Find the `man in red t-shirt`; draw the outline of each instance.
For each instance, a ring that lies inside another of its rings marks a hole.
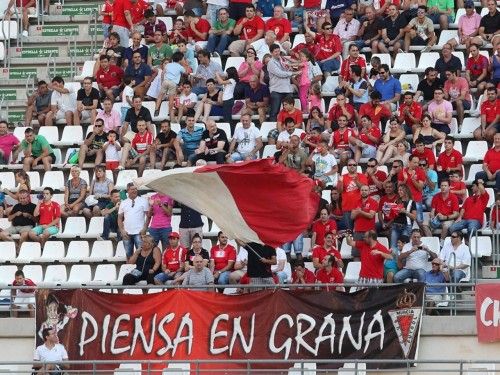
[[[379,234],[384,233],[389,237],[390,232],[388,232],[393,221],[399,213],[398,203],[396,203],[399,198],[397,194],[395,194],[395,186],[390,180],[386,180],[383,185],[385,194],[381,196],[380,200],[377,214],[378,216],[377,231]]]
[[[104,55],[99,58],[100,66],[96,73],[96,81],[102,97],[107,97],[114,102],[117,96],[120,94],[122,81],[124,75],[124,71],[119,67],[115,65],[110,64],[108,56]]]
[[[328,255],[333,255],[336,259],[337,265],[341,270],[344,264],[343,263],[340,252],[334,247],[335,239],[335,234],[330,232],[326,232],[324,236],[324,241],[323,245],[317,245],[313,247],[312,254],[313,265],[315,269],[321,269],[323,266],[323,262],[324,258]]]
[[[206,19],[196,16],[193,10],[189,10],[184,13],[184,17],[188,39],[189,42],[197,42],[196,45],[197,49],[205,48],[206,44],[202,42],[207,42],[209,32],[211,28],[210,24]],[[197,43],[201,41],[202,43]]]
[[[349,140],[353,133],[351,129],[348,126],[348,120],[346,116],[342,114],[337,118],[338,129],[333,132],[330,139],[329,146],[330,151],[339,159],[339,170],[342,170],[344,166],[346,166],[348,159],[352,158],[354,154],[353,153],[350,146]]]
[[[213,274],[216,284],[223,285],[227,285],[229,282],[229,276],[233,269],[236,259],[236,249],[232,245],[228,244],[228,237],[221,230],[218,234],[218,244],[212,247],[210,251],[210,260],[209,267]]]
[[[261,17],[257,16],[255,8],[252,4],[246,5],[245,15],[247,16],[240,19],[235,26],[233,33],[241,38],[231,43],[228,48],[232,56],[241,56],[249,45],[254,42],[263,37],[265,28],[265,24]]]
[[[418,137],[415,141],[415,148],[412,152],[412,155],[414,155],[418,157],[420,162],[420,160],[424,160],[426,161],[429,168],[434,170],[435,169],[436,159],[434,153],[431,148],[425,147],[425,145],[422,137]]]
[[[278,134],[285,130],[285,118],[293,118],[296,128],[301,129],[303,128],[303,119],[301,110],[294,107],[295,102],[293,96],[286,96],[282,101],[283,109],[278,113],[277,118],[276,127],[277,125]]]
[[[17,310],[23,308],[23,309],[28,308],[29,310],[30,317],[35,318],[35,290],[36,284],[30,279],[25,277],[24,272],[18,269],[15,273],[15,279],[12,283],[13,286],[25,286],[28,288],[16,289],[17,290],[11,289],[11,297],[12,301],[11,310],[11,317],[18,317],[18,313]]]
[[[385,259],[392,259],[393,257],[391,251],[377,241],[377,235],[375,231],[369,231],[364,234],[364,239],[361,241],[355,241],[350,234],[347,238],[347,244],[358,249],[360,253],[361,261],[361,267],[358,282],[365,284],[378,284],[383,283],[384,277],[384,263]]]
[[[129,36],[130,30],[132,30],[134,26],[132,19],[132,4],[130,0],[115,0],[113,4],[112,13],[113,13],[112,17],[113,31],[119,34],[120,40],[120,45],[126,49],[129,45]]]
[[[323,267],[318,271],[316,275],[316,279],[317,283],[326,284],[334,284],[343,283],[344,277],[341,271],[337,268],[336,263],[336,259],[334,255],[329,255],[324,258],[322,264]],[[336,289],[338,291],[345,291],[344,286],[337,286]],[[326,287],[327,292],[329,289],[329,287]]]
[[[383,193],[383,184],[387,177],[387,173],[382,170],[378,170],[378,161],[374,158],[370,158],[367,163],[366,172],[370,194],[371,197],[376,200],[379,201]]]
[[[339,82],[349,82],[351,79],[351,66],[355,65],[361,67],[361,73],[360,75],[363,79],[366,75],[366,62],[364,58],[359,55],[359,48],[354,44],[349,44],[349,54],[346,59],[342,61],[339,77]]]
[[[134,27],[140,26],[139,29],[143,31],[143,25],[146,21],[144,14],[147,9],[149,9],[149,4],[143,0],[131,0],[131,7],[130,12],[132,20],[132,23],[136,26]]]
[[[400,105],[399,110],[399,123],[406,125],[407,128],[411,130],[412,133],[415,133],[416,129],[420,127],[420,122],[422,118],[423,112],[422,106],[414,100],[414,93],[408,91],[404,93],[404,102]]]
[[[364,233],[370,230],[375,230],[375,217],[378,210],[378,202],[369,196],[370,191],[368,185],[363,185],[360,189],[361,199],[356,207],[351,212],[351,217],[354,223],[354,233],[353,235],[356,240],[363,238]],[[360,256],[356,248],[352,248],[352,255],[355,259]]]
[[[500,188],[500,133],[495,133],[493,140],[493,147],[487,151],[484,157],[483,162],[483,171],[476,173],[475,179],[481,179],[484,181],[491,181],[495,180],[495,188],[498,192]]]
[[[312,233],[311,238],[311,246],[314,247],[315,245],[324,246],[324,238],[327,233],[336,233],[337,227],[336,222],[329,217],[329,212],[327,208],[323,208],[320,212],[320,216],[318,220],[314,221],[311,228]]]
[[[49,237],[55,235],[59,232],[61,213],[60,205],[56,202],[51,200],[54,193],[53,188],[47,187],[43,189],[43,196],[42,200],[38,202],[33,215],[38,218],[38,225],[31,229],[28,235],[30,240],[36,242],[40,242],[42,248]]]
[[[467,230],[466,242],[470,238],[471,234],[481,228],[483,224],[484,216],[489,198],[489,195],[484,186],[484,181],[481,179],[474,181],[472,185],[472,195],[466,198],[457,218],[453,224],[449,227],[449,233],[461,231],[466,228]]]
[[[358,115],[360,118],[365,115],[368,115],[375,127],[380,128],[381,119],[388,119],[391,115],[391,113],[386,106],[380,104],[381,98],[381,94],[377,91],[373,91],[370,95],[370,101],[361,105],[359,109],[359,113]]]
[[[463,169],[463,158],[462,154],[458,151],[454,149],[454,145],[455,139],[451,136],[446,136],[444,143],[445,150],[438,157],[436,165],[436,169],[438,173],[440,180],[443,178],[448,178],[450,173],[453,171],[459,171],[462,175]]]
[[[329,22],[324,22],[321,26],[321,33],[316,33],[310,30],[309,26],[305,23],[305,27],[306,33],[312,34],[318,47],[314,56],[323,73],[339,71],[340,65],[340,56],[342,52],[342,43],[338,35],[333,34],[333,25]]]
[[[348,103],[344,94],[338,94],[337,97],[336,103],[330,108],[326,122],[325,127],[328,131],[328,129],[337,130],[335,129],[339,127],[338,120],[341,116],[345,116],[348,121],[348,126],[351,127],[354,125],[355,115],[355,110],[352,104]]]
[[[454,194],[450,194],[450,185],[449,180],[442,180],[440,185],[441,192],[434,195],[432,199],[429,225],[433,229],[441,229],[441,239],[442,245],[448,233],[448,229],[459,215],[459,204],[458,197]],[[426,236],[432,236],[432,234],[427,226],[425,224],[423,227]]]
[[[304,263],[301,259],[295,262],[294,270],[292,273],[292,284],[313,284],[316,282],[316,278],[313,272],[306,268]],[[303,289],[312,289],[310,286]]]
[[[164,251],[162,259],[162,272],[155,276],[154,281],[156,285],[162,285],[166,283],[173,284],[177,278],[178,278],[183,274],[187,255],[187,250],[179,244],[180,235],[176,232],[171,232],[169,235],[169,247]]]
[[[314,37],[310,34],[305,33],[307,34],[304,35],[305,43],[300,43],[290,50],[290,56],[295,59],[299,59],[299,52],[305,48],[306,49],[314,56],[318,47],[314,40]]]
[[[368,115],[363,115],[361,118],[361,124],[362,126],[360,130],[354,129],[353,131],[353,135],[350,139],[350,143],[355,149],[354,155],[354,159],[359,162],[360,158],[375,158],[377,151],[377,146],[380,142],[382,135],[379,127],[374,125],[371,119]]]
[[[357,164],[355,160],[349,159],[347,163],[347,169],[348,173],[339,177],[337,188],[342,197],[342,207],[344,224],[347,226],[347,229],[353,229],[353,222],[351,218],[351,211],[358,206],[361,199],[361,195],[360,190],[361,186],[369,184],[367,178],[364,174],[357,172]]]
[[[272,17],[266,21],[265,28],[266,31],[273,30],[276,36],[276,41],[286,50],[290,48],[289,38],[291,31],[291,24],[289,20],[284,16],[284,8],[280,5],[276,5],[273,10],[273,17]]]
[[[409,159],[408,167],[404,168],[398,174],[398,185],[408,185],[412,195],[413,200],[417,203],[422,203],[422,192],[424,184],[426,177],[425,171],[419,167],[419,160],[418,156],[412,155]],[[418,204],[417,209],[418,211]]]
[[[480,109],[481,121],[481,126],[475,130],[474,129],[473,135],[476,140],[486,140],[492,143],[494,135],[500,132],[500,101],[497,97],[496,88],[490,88],[486,91],[487,99],[481,105]]]

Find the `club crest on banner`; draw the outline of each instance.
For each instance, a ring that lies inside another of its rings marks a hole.
[[[394,327],[405,358],[408,358],[419,325],[422,313],[422,307],[413,307],[417,301],[417,298],[415,294],[404,289],[404,292],[399,297],[396,302],[397,309],[388,311]]]

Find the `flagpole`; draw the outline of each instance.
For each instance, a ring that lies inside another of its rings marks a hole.
[[[239,245],[249,249],[257,256],[259,260],[263,259],[263,257],[261,255],[257,253],[255,249],[254,249],[247,243],[240,240],[236,240]],[[243,244],[245,245],[242,245]]]

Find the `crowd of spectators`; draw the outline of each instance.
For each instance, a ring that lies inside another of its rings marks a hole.
[[[445,279],[457,282],[470,276],[469,236],[482,227],[488,200],[487,183],[500,189],[500,106],[498,95],[500,76],[500,15],[494,0],[484,0],[487,11],[481,18],[471,0],[459,4],[466,12],[458,19],[458,37],[444,44],[435,66],[429,66],[417,87],[404,87],[388,66],[375,56],[368,62],[360,52],[367,47],[374,53],[390,53],[393,61],[397,54],[418,49],[428,53],[437,42],[436,24],[442,32],[453,22],[456,9],[450,1],[359,2],[328,0],[323,10],[317,0],[296,1],[287,14],[280,2],[210,1],[167,2],[151,8],[142,0],[107,0],[102,11],[105,42],[96,61],[93,76],[85,77],[81,89],[68,85],[58,75],[49,82],[41,80],[26,106],[24,139],[19,140],[8,131],[8,123],[0,121],[0,163],[22,163],[22,169],[16,173],[17,190],[5,192],[18,203],[9,207],[2,201],[2,213],[13,225],[0,232],[0,240],[8,241],[19,233],[18,249],[25,241],[45,242],[60,231],[62,221],[71,216],[105,216],[101,239],[107,240],[113,232],[123,241],[128,261],[137,267],[122,280],[127,286],[143,280],[151,284],[221,284],[253,282],[328,283],[344,281],[345,265],[338,250],[342,240],[352,247],[352,259],[361,261],[360,283],[432,279],[433,271],[425,272],[428,260],[446,270]],[[315,274],[306,268],[302,257],[303,235],[275,250],[245,243],[238,253],[221,231],[212,249],[202,249],[201,214],[183,205],[179,233],[172,231],[171,219],[175,202],[160,193],[145,199],[131,183],[121,192],[105,174],[137,167],[139,177],[145,170],[254,160],[260,157],[266,140],[268,145],[275,145],[274,160],[313,178],[320,193],[322,188],[331,191],[331,203],[321,200],[317,219],[309,229]],[[52,199],[55,191],[46,187],[36,203],[31,203],[29,171],[40,165],[49,172],[57,159],[53,147],[38,129],[56,125],[59,120],[70,126],[89,121],[92,126],[79,150],[67,158],[72,165],[61,205]],[[476,101],[481,123],[471,135],[491,145],[469,193],[464,183],[464,155],[454,148],[453,120],[459,129]],[[339,72],[330,108],[326,108],[321,86]],[[86,163],[95,163],[95,179],[89,184],[79,176]],[[421,236],[439,235],[441,251],[422,244]],[[220,61],[227,56],[244,58],[240,65],[223,70]],[[170,31],[160,17],[170,12],[178,14]],[[292,28],[304,33],[304,42],[292,46]],[[463,47],[466,51],[466,66],[451,52]],[[479,53],[491,43],[494,53],[488,58]],[[231,135],[218,126],[220,119],[230,123]],[[382,245],[377,236],[388,236],[389,247]],[[263,132],[266,121],[277,125]],[[143,102],[154,101],[153,113]],[[292,247],[298,261],[291,266]]]

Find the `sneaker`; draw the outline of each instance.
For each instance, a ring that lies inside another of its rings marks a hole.
[[[159,115],[159,111],[160,113],[159,109],[156,109],[154,113],[154,117],[158,117]]]
[[[216,57],[220,57],[219,53],[217,52],[213,52],[211,55],[211,57],[218,58]]]
[[[22,35],[23,37],[28,38],[29,36],[29,34],[27,30],[23,30]]]
[[[101,236],[97,236],[96,240],[99,241],[104,241],[103,237]]]
[[[398,50],[398,53],[404,53],[404,52],[400,47]]]
[[[425,46],[423,50],[420,52],[427,52],[431,51],[432,47],[430,46]]]
[[[442,248],[444,245],[444,240],[440,239],[440,247]]]
[[[120,165],[121,166],[119,166],[115,169],[119,171],[126,169],[124,167]]]

